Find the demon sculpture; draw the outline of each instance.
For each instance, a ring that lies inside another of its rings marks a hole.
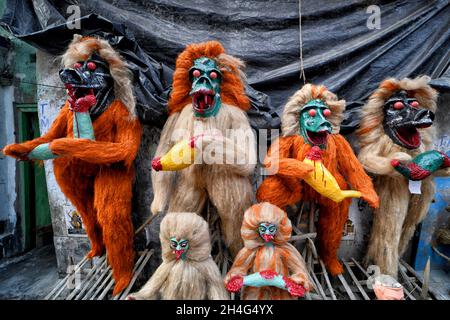
[[[134,233],[131,218],[132,184],[134,177],[133,163],[139,148],[141,136],[141,127],[135,111],[135,101],[133,96],[131,74],[125,63],[107,41],[91,37],[83,37],[76,35],[61,59],[65,68],[60,71],[60,77],[68,91],[68,99],[46,134],[36,139],[22,143],[9,145],[4,148],[3,153],[21,160],[42,160],[53,159],[55,177],[62,191],[73,204],[81,216],[92,247],[87,258],[102,255],[106,246],[109,264],[111,265],[115,282],[114,295],[126,287],[131,279],[134,262],[133,237]]]
[[[154,214],[164,211],[168,204],[168,212],[181,212],[185,211],[201,213],[208,199],[215,206],[221,219],[222,233],[226,244],[233,256],[238,252],[242,245],[239,233],[244,211],[251,205],[253,198],[253,191],[249,176],[253,173],[256,162],[256,143],[246,113],[250,106],[249,101],[244,91],[242,68],[243,64],[240,60],[226,54],[221,44],[215,41],[189,45],[177,58],[172,91],[168,106],[169,110],[169,117],[162,131],[160,140],[153,163],[152,181],[154,194],[151,210]]]
[[[337,99],[336,95],[329,91],[323,86],[306,84],[290,98],[284,110],[282,118],[282,136],[272,144],[264,163],[270,174],[263,182],[257,192],[258,202],[267,201],[281,208],[294,204],[301,200],[316,203],[319,207],[318,223],[317,228],[319,253],[329,271],[333,276],[343,272],[342,266],[338,260],[337,254],[352,197],[360,197],[376,209],[379,205],[379,200],[371,181],[354,154],[349,144],[344,137],[338,134],[345,107],[345,101]],[[349,185],[355,190],[348,190]]]
[[[295,299],[302,296],[311,289],[311,283],[305,263],[298,251],[288,241],[291,235],[292,229],[291,223],[285,212],[279,208],[269,203],[260,203],[252,206],[245,213],[241,231],[241,235],[244,241],[244,246],[237,255],[234,262],[225,279],[225,285],[230,292],[237,292],[245,285],[242,298],[246,300],[266,300]]]
[[[168,213],[161,222],[160,231],[160,239],[162,251],[162,263],[153,274],[150,279],[139,291],[128,296],[128,300],[172,299],[179,300],[201,300],[205,299],[214,300],[228,300],[229,296],[224,287],[219,269],[211,257],[211,244],[207,222],[201,217],[194,213],[181,213]]]
[[[434,194],[433,175],[448,175],[450,162],[447,155],[431,149],[434,133],[433,122],[436,109],[437,92],[428,85],[429,77],[417,77],[419,78],[398,80],[393,78],[383,81],[371,96],[362,110],[360,128],[357,132],[361,149],[359,154],[359,158],[365,169],[376,176],[374,183],[382,204],[374,213],[374,218],[367,256],[367,263],[372,262],[379,266],[381,273],[397,277],[399,258],[404,252],[416,226],[425,216]]]

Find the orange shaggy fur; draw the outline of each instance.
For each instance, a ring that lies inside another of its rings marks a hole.
[[[362,198],[368,202],[371,207],[379,207],[379,200],[371,181],[354,154],[348,142],[338,133],[343,110],[345,105],[344,101],[337,101],[337,97],[324,87],[307,84],[301,90],[297,91],[287,104],[282,119],[283,136],[273,143],[264,162],[265,167],[270,167],[278,162],[278,172],[264,180],[257,192],[257,201],[266,201],[274,204],[282,208],[300,201],[316,202],[319,206],[319,218],[317,228],[320,255],[331,274],[336,275],[342,273],[342,266],[337,258],[337,253],[341,240],[343,228],[348,216],[348,210],[352,199],[346,199],[339,203],[333,201],[319,194],[307,184],[302,182],[305,175],[312,171],[312,167],[302,162],[311,147],[299,134],[298,120],[301,107],[311,99],[322,99],[330,108],[332,112],[329,120],[332,124],[335,133],[328,136],[326,148],[323,154],[322,163],[336,179],[341,189],[345,190],[351,188],[362,192]]]
[[[241,236],[244,241],[244,247],[238,254],[225,279],[225,286],[233,276],[244,276],[258,272],[268,270],[274,271],[284,276],[288,277],[296,283],[304,286],[306,290],[311,290],[311,282],[303,259],[297,250],[288,241],[291,235],[292,229],[291,223],[285,212],[279,208],[269,203],[260,203],[252,206],[245,212],[244,219],[241,229]],[[293,299],[289,292],[276,287],[244,287],[243,300],[278,300]],[[274,246],[266,246],[258,232],[258,227],[261,222],[266,222],[271,223],[277,226],[277,232],[273,241]]]
[[[239,69],[243,64],[239,59],[226,55],[223,46],[217,41],[210,41],[201,43],[191,44],[177,57],[175,70],[173,78],[173,90],[168,104],[169,114],[181,111],[186,105],[190,104],[192,99],[189,95],[191,88],[191,84],[189,78],[189,70],[192,66],[195,60],[202,57],[207,57],[216,61],[222,73],[221,95],[223,103],[239,107],[245,111],[250,108],[250,104],[248,98],[245,94],[244,86],[241,80],[242,75]]]
[[[134,168],[133,163],[139,148],[141,136],[141,126],[139,122],[129,110],[134,110],[134,105],[128,106],[116,99],[93,123],[95,141],[87,139],[74,139],[73,132],[73,114],[69,109],[69,101],[63,107],[47,133],[40,137],[23,143],[9,145],[4,148],[3,152],[7,155],[22,159],[38,145],[49,142],[51,151],[59,157],[54,160],[54,173],[61,190],[73,204],[81,215],[87,234],[91,242],[91,250],[87,257],[91,258],[103,254],[105,246],[108,256],[108,260],[113,270],[115,284],[114,295],[123,290],[128,284],[131,278],[134,261],[133,239],[134,235],[131,218],[132,202],[132,182],[134,178]],[[80,44],[80,38],[76,38],[67,51],[74,56],[74,60],[79,61],[86,55],[81,55],[75,48]],[[96,45],[88,45],[89,50],[97,50],[99,46],[105,47],[109,45],[102,40],[88,38],[88,41],[101,42]]]

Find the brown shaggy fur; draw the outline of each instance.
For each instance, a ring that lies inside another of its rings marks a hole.
[[[204,162],[195,164],[178,172],[152,172],[152,181],[154,193],[152,208],[153,213],[164,211],[168,203],[168,212],[180,212],[185,211],[201,213],[208,198],[216,208],[221,219],[221,224],[225,242],[234,257],[242,246],[239,231],[244,211],[251,205],[253,198],[253,192],[249,177],[253,172],[256,161],[256,142],[245,111],[248,107],[249,103],[244,91],[243,84],[238,72],[241,62],[235,58],[227,57],[226,63],[222,62],[224,58],[223,47],[217,42],[213,41],[189,46],[177,59],[177,68],[174,75],[174,88],[169,104],[170,115],[163,129],[158,147],[155,156],[163,156],[177,141],[201,134],[208,134],[215,133],[223,137],[223,141],[203,142],[202,151],[211,148],[217,150],[225,145],[224,151],[214,155],[215,159],[221,158],[223,164],[207,162],[208,158],[204,151],[202,155]],[[221,87],[222,105],[216,116],[207,118],[195,118],[190,98],[188,94],[191,86],[187,71],[192,65],[194,59],[203,56],[214,57],[227,68],[223,72],[223,83]],[[237,156],[241,161],[226,164],[230,154],[234,160]]]
[[[130,295],[127,299],[166,299],[187,300],[198,299],[221,300],[228,300],[229,296],[224,287],[218,267],[214,262],[210,254],[211,250],[211,244],[208,225],[204,219],[194,213],[182,212],[178,213],[168,213],[161,222],[160,237],[162,252],[162,263],[157,269],[148,282],[137,292]],[[171,248],[170,247],[170,238],[175,236],[178,240],[183,239],[189,240],[189,250],[187,251],[185,260],[176,260]]]
[[[434,112],[436,111],[437,92],[428,85],[429,77],[419,77],[415,79],[407,79],[399,80],[391,78],[382,82],[377,90],[372,94],[367,103],[362,109],[360,128],[357,132],[361,149],[359,155],[359,159],[367,171],[376,175],[374,184],[381,200],[381,205],[374,213],[374,218],[367,256],[367,263],[372,262],[378,265],[383,273],[396,277],[398,270],[398,260],[404,252],[416,226],[425,216],[434,193],[434,183],[431,176],[423,180],[420,195],[411,195],[408,186],[408,181],[390,165],[391,159],[410,160],[421,153],[431,149],[435,130],[433,126],[419,130],[422,140],[420,147],[414,150],[409,150],[396,144],[384,133],[383,124],[383,108],[385,103],[396,91],[405,90],[417,99],[421,106]]]
[[[305,175],[312,171],[312,167],[302,162],[312,146],[305,142],[299,132],[299,119],[301,107],[312,99],[321,99],[330,107],[331,115],[327,118],[333,125],[333,134],[329,135],[326,148],[323,154],[323,164],[336,179],[342,191],[350,188],[362,192],[362,198],[368,202],[371,207],[379,207],[379,199],[374,190],[371,180],[364,171],[345,138],[338,134],[345,102],[322,86],[307,84],[290,98],[284,110],[282,120],[282,137],[273,143],[264,162],[266,167],[277,167],[278,171],[264,180],[257,192],[258,201],[266,201],[274,204],[282,208],[302,200],[316,202],[320,207],[319,211],[318,232],[319,252],[327,268],[332,275],[343,273],[342,266],[336,257],[342,235],[344,225],[347,219],[351,199],[346,199],[339,203],[333,201],[319,194],[302,180]]]
[[[134,178],[134,168],[133,163],[139,148],[141,136],[141,126],[134,114],[134,102],[129,71],[114,49],[104,40],[76,36],[63,57],[64,65],[70,67],[74,62],[84,60],[97,49],[100,55],[109,62],[114,79],[116,100],[93,122],[95,141],[87,139],[73,139],[73,114],[69,109],[69,101],[63,107],[47,133],[36,139],[22,143],[6,146],[3,151],[7,155],[22,159],[38,145],[50,142],[50,150],[59,157],[53,161],[55,177],[62,191],[73,204],[81,216],[92,247],[88,257],[90,258],[103,254],[105,246],[107,251],[109,264],[111,265],[115,282],[114,295],[126,288],[131,278],[134,261],[133,238],[134,234],[131,216],[132,182]]]
[[[288,241],[291,235],[292,229],[291,223],[285,212],[279,208],[269,203],[260,203],[252,206],[245,212],[244,219],[241,229],[241,235],[244,242],[244,248],[241,249],[236,258],[224,281],[226,285],[233,276],[244,276],[262,271],[269,270],[274,271],[284,276],[288,277],[296,283],[304,286],[308,292],[312,286],[305,263],[302,257],[295,247],[291,245]],[[285,300],[296,299],[289,292],[275,287],[244,287],[243,300]],[[263,240],[258,233],[258,227],[261,222],[267,222],[275,225],[279,228],[273,241],[274,246],[266,246]]]

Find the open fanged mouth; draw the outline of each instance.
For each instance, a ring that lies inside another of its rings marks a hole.
[[[69,84],[66,84],[66,88],[69,96],[69,100],[72,111],[79,111],[84,112],[88,110],[97,103],[95,92],[93,88],[75,87]]]
[[[68,91],[68,96],[74,100],[78,100],[76,99],[82,98],[89,95],[95,95],[94,90],[93,88],[77,87],[75,87],[69,84],[66,84],[66,88]]]
[[[194,93],[193,94],[193,107],[195,111],[199,113],[203,113],[207,111],[213,107],[214,106],[215,94],[213,90],[200,90]]]
[[[421,137],[419,131],[416,129],[421,128],[425,128],[430,126],[431,124],[426,123],[428,124],[424,124],[415,126],[407,126],[396,128],[393,130],[396,136],[403,144],[409,148],[414,149],[419,147],[421,143]]]
[[[314,132],[306,130],[306,135],[307,133],[308,138],[312,144],[317,145],[325,145],[329,134],[330,133],[326,130],[321,130],[317,132]]]

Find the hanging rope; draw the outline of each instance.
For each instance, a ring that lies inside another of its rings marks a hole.
[[[303,52],[303,48],[302,29],[302,19],[301,4],[301,0],[299,0],[299,30],[300,50],[300,79],[303,79],[304,84],[306,84],[306,77],[304,69]]]
[[[47,87],[56,88],[65,89],[65,87],[61,86],[50,85],[46,84],[39,83],[27,81],[22,80],[15,78],[16,79],[12,79],[12,83],[13,82],[17,84],[18,83],[31,84],[31,85]],[[10,78],[2,77],[0,75],[0,79],[5,80],[11,80]]]

